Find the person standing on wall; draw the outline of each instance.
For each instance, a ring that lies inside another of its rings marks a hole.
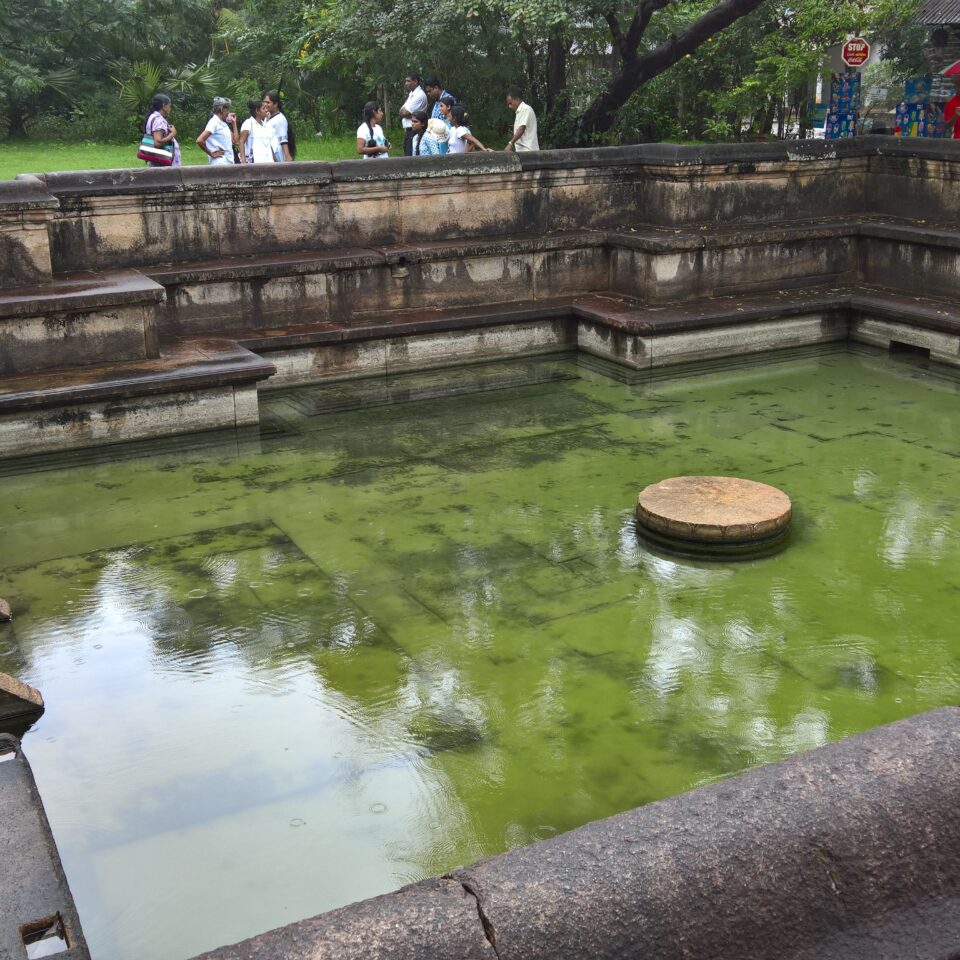
[[[410,71],[405,75],[404,86],[408,96],[399,111],[404,132],[404,156],[413,156],[413,142],[415,134],[413,127],[413,118],[418,111],[425,111],[428,106],[428,98],[421,85],[421,78],[416,72]]]
[[[293,128],[282,109],[279,91],[272,90],[264,93],[263,100],[268,112],[268,117],[264,125],[277,142],[277,155],[275,159],[279,162],[292,162],[296,156],[296,141]]]
[[[234,145],[240,141],[236,123],[236,116],[231,111],[231,101],[224,97],[214,97],[212,112],[203,131],[196,140],[197,145],[207,154],[211,165],[225,165],[234,163]]]
[[[515,112],[514,132],[512,138],[504,148],[508,151],[515,151],[519,152],[539,150],[536,116],[532,108],[523,101],[521,91],[517,88],[511,88],[507,91],[506,104],[509,109]]]

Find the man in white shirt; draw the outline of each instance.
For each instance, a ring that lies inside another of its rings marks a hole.
[[[411,156],[413,152],[413,144],[414,132],[412,126],[413,122],[412,117],[416,112],[427,109],[428,103],[428,98],[422,87],[420,75],[411,70],[405,75],[404,87],[408,95],[403,105],[399,111],[404,132],[404,156]]]
[[[507,107],[516,113],[513,136],[506,146],[507,151],[514,150],[518,152],[539,150],[536,116],[532,108],[523,101],[521,92],[516,88],[512,88],[507,92],[506,99]]]

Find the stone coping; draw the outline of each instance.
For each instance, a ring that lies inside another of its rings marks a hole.
[[[705,787],[617,815],[420,883],[202,954],[202,960],[291,960],[313,957],[455,960],[554,960],[558,958],[709,957],[715,960],[825,960],[952,956],[960,939],[960,826],[954,812],[960,800],[960,708],[946,707],[887,725]]]
[[[0,184],[0,204],[50,206],[50,198],[183,191],[201,187],[224,190],[247,184],[275,187],[299,185],[323,187],[335,182],[365,182],[499,174],[608,167],[705,167],[879,157],[899,157],[960,162],[960,142],[868,136],[848,140],[832,141],[808,140],[758,144],[677,145],[669,144],[643,144],[629,146],[540,151],[532,153],[482,153],[436,158],[393,158],[381,161],[346,160],[333,163],[315,161],[280,165],[192,166],[177,168],[140,168],[19,175],[14,181]]]
[[[56,209],[58,205],[56,198],[49,193],[45,185],[38,177],[31,175],[21,175],[13,180],[0,180],[0,210],[6,215],[17,210]]]
[[[66,408],[83,403],[215,388],[220,386],[258,383],[277,372],[274,365],[232,341],[212,338],[191,341],[165,344],[158,359],[84,367],[48,373],[23,375],[0,379],[0,415],[38,409]]]
[[[164,288],[137,270],[130,269],[117,271],[65,274],[58,275],[53,282],[37,287],[0,291],[0,319],[15,317],[92,311],[100,308],[133,303],[160,303],[165,297]]]

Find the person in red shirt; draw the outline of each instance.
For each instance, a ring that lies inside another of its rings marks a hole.
[[[960,79],[956,83],[957,93],[945,104],[944,111],[944,116],[945,124],[953,124],[953,130],[952,137],[955,139],[960,139],[960,122],[958,122],[958,114],[960,114]]]

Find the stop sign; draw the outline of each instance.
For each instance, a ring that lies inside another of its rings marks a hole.
[[[869,44],[864,38],[856,37],[848,40],[844,45],[842,49],[842,58],[845,64],[851,67],[858,67],[864,64],[869,58],[871,49]]]

